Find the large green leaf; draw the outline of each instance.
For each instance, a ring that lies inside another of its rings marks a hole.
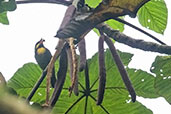
[[[158,96],[155,91],[154,86],[154,81],[155,77],[150,74],[141,70],[132,69],[128,68],[128,65],[131,60],[131,58],[133,55],[126,53],[120,53],[120,56],[125,66],[126,67],[133,85],[138,96],[140,96],[150,98],[154,98],[158,97]],[[106,51],[105,55],[106,61],[107,81],[106,86],[110,88],[111,87],[117,88],[116,89],[117,91],[121,91],[122,92],[125,88],[125,86],[123,82],[115,64],[112,57],[110,52],[108,51]],[[95,80],[97,80],[98,76],[98,64],[97,55],[91,59],[91,63],[89,67],[90,71],[91,83],[91,85],[94,84]],[[92,89],[97,89],[98,87],[98,82],[96,82]],[[119,89],[120,88],[122,89]]]
[[[112,57],[109,51],[110,50],[106,50],[105,56],[106,58],[107,79],[107,85],[104,100],[101,106],[97,106],[96,103],[97,94],[98,82],[98,54],[95,54],[92,58],[88,60],[89,65],[90,85],[90,93],[86,92],[87,91],[83,89],[86,89],[85,78],[84,72],[80,73],[79,75],[79,79],[80,85],[83,87],[80,87],[80,91],[82,91],[79,97],[71,96],[73,97],[69,98],[68,97],[66,90],[63,90],[63,92],[60,98],[55,107],[54,112],[57,112],[61,114],[66,113],[73,114],[77,113],[80,114],[85,113],[85,108],[87,113],[88,114],[104,114],[108,113],[113,114],[121,114],[125,113],[129,114],[136,113],[152,114],[152,112],[144,107],[141,103],[138,102],[138,101],[134,103],[130,102],[130,98],[127,91],[117,70]],[[149,75],[146,76],[146,75],[143,71],[136,71],[137,72],[133,77],[137,76],[137,78],[133,80],[133,83],[137,84],[136,88],[135,89],[139,92],[137,92],[140,96],[149,97],[156,97],[153,86],[154,79],[153,76]],[[120,51],[120,55],[122,59],[124,64],[127,66],[128,64],[131,60],[132,55],[127,53],[121,53]],[[87,94],[91,94],[87,96],[83,94],[84,92]],[[131,75],[131,71],[136,72],[132,69],[130,69],[130,73]],[[149,87],[145,87],[146,84],[149,84]],[[145,80],[149,76],[150,80]],[[142,83],[142,79],[143,77],[144,81]],[[141,75],[141,72],[143,72],[144,74]]]
[[[137,101],[134,103],[130,102],[130,97],[127,90],[124,85],[116,66],[111,55],[109,50],[107,49],[105,53],[107,76],[106,90],[103,102],[101,106],[97,106],[96,103],[98,84],[98,54],[95,54],[92,58],[88,60],[90,80],[89,85],[90,83],[90,91],[86,91],[85,77],[84,72],[79,73],[79,81],[81,86],[79,86],[80,93],[79,96],[75,96],[74,94],[69,98],[68,88],[70,85],[70,78],[68,74],[67,75],[64,87],[58,101],[54,107],[53,112],[63,114],[67,112],[70,114],[81,114],[85,112],[85,110],[87,114],[104,114],[108,113],[113,114],[121,114],[125,113],[129,114],[136,113],[148,114],[152,114],[152,112]],[[150,98],[154,98],[158,96],[155,91],[153,86],[154,84],[154,77],[146,72],[140,70],[130,69],[128,67],[129,62],[130,62],[133,55],[128,53],[119,52],[120,55],[124,64],[127,69],[136,92],[138,96],[146,97]],[[27,97],[29,93],[33,87],[36,81],[41,74],[41,70],[36,64],[32,63],[28,63],[18,70],[10,80],[8,83],[8,85],[16,90],[20,97]],[[32,100],[33,102],[42,103],[45,101],[45,80],[43,83],[35,94]],[[56,68],[59,66],[56,64]]]
[[[151,70],[154,74],[155,73],[156,76],[155,81],[155,85],[154,85],[156,90],[159,95],[163,97],[171,104],[171,66],[170,68],[171,64],[171,56],[159,56],[157,57],[156,57],[155,61],[152,65]]]
[[[25,64],[22,68],[18,69],[16,73],[14,75],[8,82],[8,86],[15,89],[19,95],[26,98],[34,86],[34,85],[38,79],[41,74],[41,70],[38,65],[37,65],[33,63],[27,63],[29,64]],[[34,102],[38,102],[39,103],[43,101],[44,101],[45,97],[45,88],[46,84],[45,82],[41,84],[38,90],[34,96],[33,99]]]
[[[5,24],[9,24],[8,18],[7,17],[7,13],[5,12],[1,13],[0,14],[0,23]]]
[[[151,0],[151,1],[147,3],[143,6],[142,6],[138,12],[138,19],[141,25],[154,31],[158,33],[159,33],[163,34],[166,28],[167,23],[168,11],[165,3],[164,0]]]

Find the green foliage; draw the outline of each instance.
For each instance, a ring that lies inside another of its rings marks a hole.
[[[0,0],[0,23],[5,24],[9,24],[9,22],[7,16],[7,11],[14,11],[16,9],[16,5],[15,0],[10,0],[7,2],[3,0]]]
[[[171,66],[170,68],[171,62],[171,56],[159,56],[157,57],[156,57],[155,61],[152,65],[151,70],[151,72],[155,73],[156,77],[155,80],[155,84],[154,86],[156,90],[159,95],[164,97],[167,101],[167,102],[171,104],[171,69],[170,71]]]
[[[0,13],[4,12],[5,11],[14,11],[16,9],[16,5],[15,0],[10,0],[7,2],[3,0],[1,0],[0,5],[1,9],[0,7]]]
[[[118,31],[123,32],[124,28],[124,24],[119,22],[115,20],[110,19],[110,20],[104,22],[107,24],[112,28],[116,30],[120,30]],[[94,28],[93,30],[99,37],[100,35],[100,34],[98,30],[99,29]],[[122,17],[121,17],[122,19],[124,18]]]
[[[100,35],[100,33],[98,29],[94,28],[93,30],[99,37]]]
[[[78,113],[76,114],[84,113],[85,111],[89,114],[106,114],[107,111],[111,114],[121,114],[125,113],[129,114],[138,113],[148,114],[152,114],[152,112],[140,103],[137,101],[134,103],[131,102],[131,99],[118,71],[116,66],[111,55],[110,51],[108,49],[105,51],[106,71],[107,75],[106,84],[106,88],[103,102],[101,106],[97,106],[96,103],[98,84],[98,54],[96,53],[92,58],[88,60],[90,84],[89,91],[87,91],[85,81],[85,76],[84,72],[79,73],[79,81],[81,86],[79,86],[80,93],[78,97],[73,94],[70,98],[69,95],[68,89],[71,83],[69,73],[67,75],[63,90],[53,110],[53,112],[61,114],[68,112],[69,114],[73,114]],[[127,70],[130,77],[132,83],[138,96],[141,96],[145,98],[151,98],[164,97],[171,104],[171,81],[171,73],[169,69],[170,62],[171,57],[169,56],[161,57],[157,57],[151,68],[152,73],[155,73],[156,76],[148,73],[141,70],[133,69],[129,68],[128,65],[133,55],[128,53],[119,52],[121,58]],[[29,93],[38,79],[41,74],[41,71],[37,64],[32,63],[28,63],[18,70],[14,75],[8,82],[8,86],[16,90],[20,97],[27,97]],[[45,90],[46,80],[44,80],[37,92],[35,94],[32,100],[34,102],[42,104],[45,100]],[[55,65],[56,69],[58,68],[58,64]],[[53,90],[51,88],[51,93]]]
[[[124,28],[124,24],[114,20],[111,19],[105,22],[107,24],[112,28],[116,30],[120,30],[118,31],[123,32]],[[123,18],[122,17],[122,19],[123,19]]]
[[[10,79],[8,83],[9,87],[10,87],[16,90],[17,93],[21,96],[26,98],[28,95],[28,94],[32,89],[34,85],[38,79],[41,74],[41,70],[38,65],[37,65],[33,63],[30,63],[26,64],[15,73],[11,80]],[[42,98],[41,97],[45,96],[45,88],[46,84],[44,81],[39,88],[37,92],[33,98],[33,102],[34,101],[39,103],[42,102]]]
[[[85,3],[89,5],[89,6],[93,8],[97,7],[102,0],[85,0]]]
[[[23,101],[25,100],[21,98],[20,100],[18,97],[17,97],[13,95],[9,94],[10,93],[6,90],[7,89],[0,86],[0,94],[1,92],[0,97],[0,114],[49,114],[49,111],[47,110],[38,110],[38,108],[37,108],[38,106],[36,106],[37,109],[34,108],[36,107],[33,108],[30,107],[27,102]],[[34,106],[37,104],[33,104]]]
[[[0,14],[0,23],[5,24],[9,24],[8,18],[7,17],[7,13],[5,12],[1,13]]]
[[[141,25],[145,27],[158,33],[163,34],[165,30],[167,25],[168,11],[165,3],[164,0],[152,0],[150,1],[140,8],[140,9],[137,14],[138,19]],[[105,22],[107,23],[107,24],[114,29],[119,30],[122,32],[124,29],[124,25],[114,20],[109,20]],[[97,1],[91,0],[87,0],[88,5],[89,5],[94,8],[95,7],[99,4],[101,0],[95,0]],[[96,31],[95,31],[96,33],[98,32]]]
[[[166,29],[167,21],[168,13],[166,5],[164,1],[165,0],[152,0],[146,4],[139,10],[138,15],[138,19],[141,25],[154,31],[158,33],[159,33],[163,34],[165,29]]]
[[[138,96],[146,97],[150,98],[154,98],[158,96],[155,92],[153,85],[154,85],[154,77],[146,72],[145,72],[141,70],[132,69],[128,68],[128,65],[131,60],[131,59],[133,55],[128,53],[120,53],[120,56],[125,66],[126,67],[133,85]],[[115,64],[112,57],[110,52],[108,51],[107,50],[105,54],[106,62],[106,69],[107,73],[106,86],[109,87],[114,87],[125,88],[125,86],[123,82]],[[97,80],[98,76],[98,57],[96,53],[96,57],[95,55],[91,60],[91,63],[89,67],[90,71],[90,75],[92,83],[94,83],[95,80]],[[97,89],[98,87],[98,82],[91,88],[93,89]],[[123,91],[122,88],[121,91]],[[120,90],[119,88],[118,91]],[[92,81],[93,79],[94,81]],[[146,86],[147,85],[149,86]]]
[[[96,105],[97,91],[99,85],[98,80],[99,71],[98,68],[98,54],[96,53],[92,58],[88,60],[89,74],[90,81],[89,83],[90,85],[87,89],[86,85],[85,76],[84,72],[79,73],[79,89],[80,91],[79,96],[75,96],[73,93],[71,97],[69,97],[68,87],[69,88],[71,84],[69,73],[67,75],[65,83],[62,91],[58,101],[53,109],[54,113],[62,114],[66,113],[73,114],[87,113],[88,114],[104,114],[108,113],[113,114],[152,114],[152,111],[148,109],[138,101],[134,103],[131,102],[131,99],[125,86],[122,80],[119,72],[117,68],[109,50],[107,49],[105,52],[106,72],[107,76],[106,81],[106,86],[103,103],[99,106]],[[129,68],[128,65],[133,55],[128,53],[119,52],[121,58],[130,77],[130,79],[137,94],[139,96],[146,98],[151,98],[164,97],[171,104],[171,72],[169,68],[171,56],[160,57],[156,57],[155,63],[152,64],[151,71],[154,75],[141,70]],[[144,26],[159,33],[163,33],[166,27],[167,21],[167,9],[165,4],[163,0],[152,0],[143,6],[138,13],[138,18],[140,23]],[[42,72],[38,65],[31,63],[26,63],[22,68],[18,69],[14,75],[8,82],[8,87],[13,88],[21,98],[22,97],[26,98],[29,94]],[[9,24],[6,14],[7,11],[15,10],[16,6],[14,1],[10,0],[9,2],[5,2],[1,0],[0,3],[0,22],[4,24]],[[46,80],[44,80],[37,91],[32,99],[32,102],[37,103],[43,104],[45,100],[46,95],[45,91],[46,85]],[[112,20],[109,20],[104,23],[106,23],[113,28],[122,31],[124,30],[124,25],[116,21]],[[87,4],[92,7],[96,7],[102,0],[86,0]],[[58,61],[54,68],[58,69]],[[54,91],[51,89],[51,93]]]

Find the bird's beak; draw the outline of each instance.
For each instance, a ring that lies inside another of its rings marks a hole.
[[[43,44],[43,42],[45,42],[44,38],[43,40],[42,38],[39,42],[41,43],[39,44]]]

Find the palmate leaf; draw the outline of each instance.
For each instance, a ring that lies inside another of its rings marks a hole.
[[[81,91],[78,97],[77,97],[73,95],[70,99],[68,96],[68,93],[65,88],[62,93],[54,109],[54,112],[56,112],[60,114],[63,114],[67,112],[69,114],[76,114],[74,113],[81,114],[87,112],[87,114],[104,114],[108,113],[113,114],[118,114],[129,113],[127,114],[137,113],[152,114],[152,112],[144,107],[141,103],[137,102],[134,103],[130,102],[130,98],[126,89],[119,75],[118,71],[116,71],[116,66],[114,65],[114,61],[108,49],[105,54],[106,58],[107,69],[107,85],[104,100],[101,106],[97,106],[96,103],[95,99],[97,98],[98,78],[98,59],[97,61],[98,56],[96,53],[92,58],[88,60],[89,65],[90,85],[91,88],[90,93],[84,90],[86,88],[85,83],[85,77],[84,73],[80,73],[79,76],[79,80],[80,84],[82,87],[79,87],[80,91]],[[152,87],[153,83],[149,83],[149,81],[154,81],[154,78],[150,75],[147,75],[147,77],[150,76],[148,77],[153,78],[145,82],[145,81],[141,84],[140,83],[141,79],[146,77],[143,77],[143,75],[137,75],[140,77],[134,80],[136,81],[132,83],[134,83],[138,85],[139,83],[142,87],[137,86],[136,91],[137,89],[140,96],[151,97],[153,98],[158,96],[153,93],[154,92],[154,88]],[[132,55],[127,53],[120,53],[120,54],[125,65],[127,66],[131,59]],[[145,84],[152,84],[148,87],[144,88]],[[137,71],[137,73],[140,73],[144,71],[142,71]],[[87,96],[83,93],[86,92]],[[136,71],[134,70],[130,70],[134,72]],[[136,80],[139,80],[140,80],[137,83]],[[66,88],[68,85],[65,84]],[[83,86],[84,89],[82,89]],[[117,72],[112,72],[115,71]]]
[[[34,85],[38,79],[41,74],[41,70],[38,65],[37,65],[33,63],[29,63],[25,64],[22,68],[18,69],[16,73],[14,75],[8,82],[8,86],[16,90],[16,91],[19,95],[20,96],[24,97],[25,98],[27,97],[29,93],[32,89]],[[33,99],[33,101],[39,103],[43,101],[44,101],[45,95],[45,90],[46,84],[44,81],[40,86],[38,90],[34,96]]]
[[[133,55],[126,53],[120,53],[121,58],[124,64],[127,69],[129,75],[134,87],[137,94],[139,96],[151,98],[154,98],[158,96],[155,92],[154,87],[154,77],[150,74],[141,70],[133,69],[131,69],[127,67],[129,63],[131,60],[131,58]],[[108,51],[107,50],[105,54],[106,62],[107,80],[106,86],[109,87],[115,87],[117,91],[121,90],[122,91],[124,87],[125,90],[125,87],[120,75],[114,62],[110,52]],[[96,56],[90,60],[94,61],[90,65],[90,77],[93,77],[94,79],[90,78],[92,79],[90,80],[97,80],[98,76],[98,62]],[[92,89],[97,89],[98,85],[98,80],[95,85],[94,85]],[[95,74],[97,76],[94,76]],[[91,82],[93,83],[95,81]],[[92,74],[93,76],[91,76]],[[149,86],[146,86],[147,85]],[[119,89],[120,88],[122,89]]]
[[[155,73],[156,77],[155,80],[155,84],[154,86],[158,94],[166,99],[168,102],[169,103],[171,104],[171,66],[170,68],[171,62],[171,56],[160,56],[156,57],[155,61],[152,65],[151,68],[151,72]]]
[[[152,114],[152,112],[140,103],[137,101],[134,103],[131,102],[131,99],[126,88],[125,87],[116,66],[111,55],[109,50],[107,49],[105,53],[107,77],[106,89],[103,102],[101,106],[97,106],[96,103],[98,84],[98,54],[95,54],[92,58],[88,60],[90,80],[89,85],[90,83],[90,91],[86,91],[85,81],[85,77],[84,72],[79,73],[79,80],[80,84],[79,88],[80,92],[78,97],[73,94],[70,98],[69,95],[68,88],[71,84],[69,75],[67,74],[66,80],[61,94],[53,110],[54,113],[63,114],[67,112],[69,114],[81,114],[85,112],[88,114],[104,114],[108,113],[113,114],[122,114],[124,113],[131,114],[133,113]],[[128,65],[133,55],[128,53],[119,52],[119,53],[124,64],[127,69],[136,92],[138,96],[141,96],[147,98],[155,98],[159,96],[156,92],[154,86],[155,77],[154,77],[146,72],[140,70],[132,69],[128,68]],[[29,93],[33,87],[36,81],[41,74],[41,71],[37,64],[31,63],[26,64],[15,73],[13,77],[9,80],[8,85],[16,90],[20,97],[27,97]],[[38,90],[35,94],[32,100],[34,102],[40,103],[40,104],[44,103],[45,99],[45,89],[46,81],[43,82]],[[56,69],[58,68],[58,64],[55,65]],[[51,93],[53,90],[51,88]]]
[[[165,3],[164,0],[152,0],[140,8],[140,9],[138,13],[138,19],[141,25],[154,31],[158,33],[163,34],[166,28],[168,15],[168,11]]]

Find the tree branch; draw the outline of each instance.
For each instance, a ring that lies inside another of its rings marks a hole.
[[[46,3],[59,4],[67,6],[71,5],[73,0],[16,0],[16,4],[21,4],[34,3]]]
[[[101,24],[96,27],[96,28],[100,29],[100,30],[108,35],[108,36],[113,38],[114,40],[120,42],[118,43],[122,43],[134,48],[140,49],[146,51],[156,52],[164,54],[171,54],[171,46],[164,45],[160,45],[152,42],[148,42],[141,40],[137,40],[125,35],[126,34],[123,34],[116,30],[114,30],[107,25],[103,24]],[[16,2],[17,4],[32,3],[48,3],[61,4],[67,6],[71,5],[73,0],[68,1],[64,0],[27,0],[21,1],[23,0],[17,0]],[[129,26],[131,25],[126,24]]]
[[[167,45],[166,44],[154,36],[145,31],[134,25],[124,20],[117,17],[113,19],[117,20],[116,21],[120,22],[129,26],[137,30],[150,37],[159,43],[163,45]]]
[[[30,101],[37,90],[42,82],[46,76],[47,72],[47,66],[46,68],[42,73],[39,79],[36,83],[31,91],[26,99],[28,102]]]
[[[134,39],[116,30],[114,30],[108,26],[109,25],[102,23],[104,24],[100,24],[96,26],[96,28],[102,31],[108,35],[108,36],[112,38],[116,41],[120,43],[122,43],[131,47],[134,48],[140,49],[146,51],[157,52],[163,54],[171,54],[171,46],[164,45],[160,45],[156,43],[151,42],[147,42],[143,40],[140,40]]]

